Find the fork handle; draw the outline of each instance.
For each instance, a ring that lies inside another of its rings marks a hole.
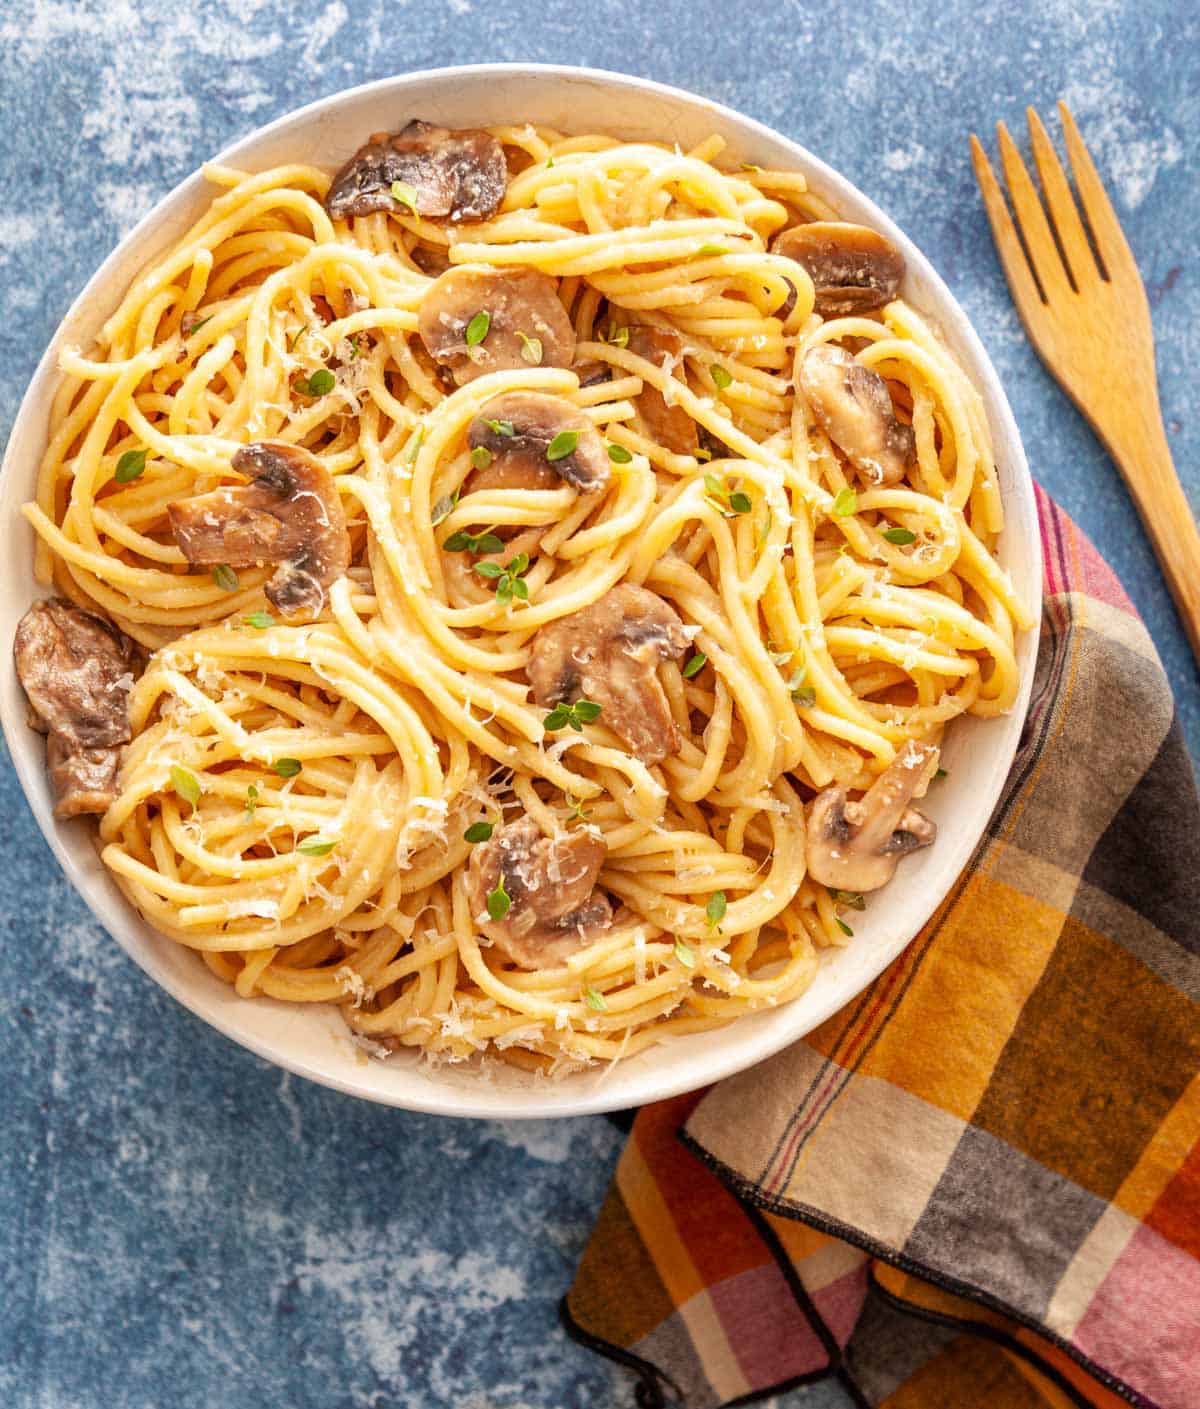
[[[1187,498],[1180,484],[1160,417],[1138,418],[1141,424],[1127,427],[1128,433],[1109,440],[1109,447],[1147,529],[1195,657],[1200,664],[1200,535]]]

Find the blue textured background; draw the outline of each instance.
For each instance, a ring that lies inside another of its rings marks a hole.
[[[564,1341],[553,1318],[619,1149],[620,1135],[602,1118],[537,1126],[444,1122],[371,1107],[289,1078],[218,1037],[157,991],[94,924],[57,871],[6,767],[0,771],[0,806],[7,828],[0,888],[0,1071],[0,1400],[10,1409],[269,1409],[559,1409],[632,1403],[626,1377]],[[630,70],[721,99],[799,139],[874,195],[930,255],[966,307],[1005,380],[1036,474],[1098,541],[1142,611],[1169,668],[1194,755],[1200,752],[1200,688],[1148,546],[1113,467],[1031,354],[1000,276],[967,161],[966,132],[1067,96],[1112,191],[1151,292],[1169,439],[1195,505],[1200,499],[1193,371],[1200,359],[1200,297],[1195,265],[1200,25],[1171,4],[1131,0],[976,5],[970,0],[890,0],[881,4],[759,3],[497,0],[187,0],[34,1],[0,17],[0,368],[0,434],[6,434],[33,366],[70,300],[108,250],[156,198],[227,141],[305,101],[372,78],[455,62],[536,59]],[[780,1406],[833,1409],[846,1401],[820,1386],[779,1400]]]

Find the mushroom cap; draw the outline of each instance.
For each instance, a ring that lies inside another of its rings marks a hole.
[[[591,420],[564,398],[533,392],[518,391],[503,394],[486,403],[468,429],[468,442],[471,448],[486,448],[494,458],[487,468],[475,472],[469,487],[474,490],[486,487],[557,488],[562,480],[584,495],[605,490],[610,480],[609,459],[602,439]],[[576,446],[569,454],[551,462],[546,452],[556,437],[566,431],[577,434]],[[512,436],[497,429],[498,425],[513,428]]]
[[[127,742],[131,736],[127,703],[137,656],[135,645],[112,625],[60,598],[35,602],[19,623],[14,640],[14,665],[39,727],[62,741],[68,751],[105,748]]]
[[[895,298],[906,271],[903,255],[878,231],[849,222],[823,221],[799,225],[780,232],[771,243],[772,252],[792,259],[806,269],[814,285],[815,311],[824,318],[864,313],[880,307]]]
[[[47,769],[56,800],[54,811],[56,817],[65,820],[79,815],[103,814],[117,797],[121,750],[119,745],[93,749],[73,749],[57,734],[51,734],[47,742]]]
[[[677,454],[693,454],[698,447],[697,425],[681,406],[669,404],[658,388],[645,384],[635,400],[635,405],[647,431],[663,447]],[[654,325],[632,325],[629,330],[628,350],[675,375],[675,369],[683,365],[684,341],[677,332]]]
[[[414,119],[396,134],[374,133],[335,175],[324,202],[329,215],[338,218],[405,209],[391,194],[392,182],[400,181],[411,189],[418,215],[429,218],[447,218],[454,222],[490,219],[503,200],[509,175],[503,148],[497,139],[483,129],[449,129]]]
[[[523,355],[527,339],[538,338],[542,345],[541,366],[570,367],[574,358],[576,334],[559,298],[555,281],[543,272],[525,268],[495,269],[483,266],[458,265],[438,277],[425,292],[418,315],[418,332],[426,349],[435,362],[448,367],[459,386],[487,373],[529,367]],[[468,348],[467,327],[479,313],[487,313],[490,322],[484,338]]]
[[[679,749],[679,738],[657,670],[660,661],[681,656],[689,648],[682,622],[672,607],[651,591],[632,584],[621,584],[586,608],[542,626],[534,636],[527,672],[535,702],[546,707],[583,698],[601,705],[601,722],[621,738],[642,762],[653,765]]]
[[[606,895],[594,888],[607,853],[602,837],[589,829],[577,830],[560,837],[545,837],[532,817],[524,817],[505,826],[473,850],[467,872],[467,895],[478,928],[523,969],[555,967],[610,926],[613,911]],[[487,911],[487,898],[502,878],[511,906],[502,920],[493,920]]]
[[[935,841],[937,825],[910,805],[911,798],[922,794],[939,756],[936,746],[908,741],[860,800],[849,801],[847,788],[840,784],[821,791],[811,803],[808,818],[807,848],[808,872],[816,881],[833,889],[855,892],[876,890],[891,880],[900,857]]]
[[[265,564],[280,565],[264,588],[267,598],[286,617],[317,615],[325,606],[328,587],[347,570],[350,560],[350,542],[341,501],[332,477],[316,457],[300,447],[281,442],[262,441],[240,447],[231,460],[232,469],[251,478],[250,484],[222,488],[169,505],[169,515],[175,540],[191,566],[212,567],[224,564],[236,568]]]
[[[899,421],[885,382],[875,371],[862,364],[845,349],[829,343],[819,343],[810,348],[797,367],[797,381],[822,429],[870,484],[894,484],[903,479],[916,454],[915,434],[911,426]]]

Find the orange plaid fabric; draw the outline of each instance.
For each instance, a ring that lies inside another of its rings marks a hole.
[[[1160,1409],[1200,1409],[1200,807],[1169,692],[1151,643],[1115,580],[1077,529],[1041,495],[1046,601],[1033,705],[1006,791],[973,860],[922,934],[857,1000],[789,1050],[707,1092],[641,1110],[563,1312],[569,1331],[638,1371],[638,1404],[714,1409],[834,1374],[857,1404],[895,1409],[1052,1409],[1132,1403]]]

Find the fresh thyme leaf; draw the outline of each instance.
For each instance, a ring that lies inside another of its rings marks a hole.
[[[498,580],[504,575],[504,568],[498,563],[491,561],[485,561],[476,565],[475,571],[484,578]]]
[[[247,821],[252,821],[254,817],[259,797],[259,792],[256,785],[250,784],[247,789],[246,795],[245,816]]]
[[[258,610],[243,617],[244,623],[258,630],[264,630],[274,624],[274,618],[270,613],[264,610]]]
[[[494,921],[500,921],[504,919],[511,906],[511,898],[505,890],[503,876],[501,876],[495,888],[487,895],[486,906],[489,917]]]
[[[237,573],[227,564],[219,564],[212,569],[212,577],[216,585],[226,592],[235,592],[239,590],[240,582]]]
[[[419,214],[416,204],[416,191],[406,183],[396,180],[390,184],[390,194],[393,200],[400,206],[409,208],[414,216]]]
[[[476,469],[482,470],[487,468],[492,464],[494,457],[492,452],[486,445],[479,445],[472,449],[469,456],[471,465]]]
[[[403,462],[409,464],[414,462],[418,454],[424,439],[424,427],[419,425],[406,444],[401,457]]]
[[[333,841],[326,842],[316,841],[310,841],[301,844],[296,848],[302,854],[315,857],[321,857],[329,854],[334,848],[337,843]]]
[[[858,505],[858,499],[855,490],[848,485],[839,490],[833,501],[832,508],[833,514],[840,517],[850,516],[856,513]]]
[[[916,534],[904,527],[894,527],[884,531],[881,536],[890,543],[899,546],[907,545],[916,541]]]
[[[585,699],[570,703],[560,703],[544,718],[543,725],[545,731],[552,732],[568,727],[577,732],[582,732],[583,724],[593,722],[601,715],[602,707],[599,703]]]
[[[630,337],[629,328],[625,327],[617,328],[610,324],[607,340],[611,345],[621,348],[627,348]]]
[[[849,908],[859,911],[865,910],[865,896],[860,893],[841,890],[829,887],[828,892],[832,900]]]
[[[698,248],[695,252],[695,256],[721,255],[731,252],[725,247],[715,243],[705,243]]]
[[[715,385],[722,390],[726,389],[732,385],[733,378],[727,369],[717,364],[713,364],[710,368],[710,374]]]
[[[729,507],[734,514],[742,514],[750,512],[752,505],[748,495],[740,491],[735,491],[729,495]]]
[[[625,446],[615,443],[609,443],[608,448],[608,455],[611,461],[618,464],[625,464],[630,463],[633,457],[631,452]]]
[[[689,969],[693,969],[695,965],[695,957],[694,952],[688,944],[681,938],[676,936],[674,947],[675,956],[679,963]]]
[[[474,347],[482,343],[488,334],[490,328],[491,318],[490,313],[484,309],[472,316],[466,327],[465,340],[468,348]]]
[[[505,438],[513,438],[515,434],[515,428],[512,421],[500,419],[483,418],[484,422],[495,434]]]
[[[543,345],[540,338],[527,336],[524,332],[517,330],[516,335],[522,344],[521,353],[523,360],[532,365],[541,365],[543,358]]]
[[[171,765],[170,774],[173,788],[178,796],[189,803],[194,810],[199,802],[201,794],[201,787],[199,781],[193,773],[178,765]]]
[[[815,703],[815,689],[811,686],[805,686],[791,691],[791,698],[800,708],[805,709],[811,708]]]
[[[589,984],[584,988],[584,999],[588,1008],[594,1011],[602,1013],[607,1011],[607,1003],[603,994],[593,986]]]
[[[115,481],[120,484],[129,483],[141,477],[145,469],[148,453],[146,449],[125,451],[119,458],[114,475]]]
[[[718,928],[727,911],[727,900],[724,891],[717,891],[710,898],[706,906],[706,920],[709,928],[714,929]]]
[[[709,494],[722,501],[726,500],[727,492],[723,484],[716,476],[710,473],[706,473],[703,478],[704,485]]]
[[[579,438],[579,430],[567,430],[557,433],[549,444],[546,451],[546,459],[552,463],[565,459],[575,451]]]
[[[191,338],[216,315],[210,314],[205,317],[191,323],[184,335],[185,338]]]
[[[305,322],[286,342],[286,349],[289,354],[294,350],[299,340],[304,334],[308,330],[309,324]]]
[[[846,922],[839,917],[835,917],[839,929],[847,936],[853,937],[854,931]]]
[[[591,815],[590,811],[586,808],[582,799],[577,799],[568,794],[566,800],[571,809],[570,820],[587,821]]]
[[[436,501],[431,510],[431,525],[436,527],[447,518],[457,504],[458,498],[457,489],[453,494],[445,496]]]
[[[280,778],[287,779],[294,777],[302,771],[302,763],[294,757],[281,757],[271,765],[272,769]]]
[[[707,655],[702,652],[697,652],[687,661],[682,670],[683,677],[689,679],[695,677],[704,667],[707,663]]]
[[[310,375],[307,379],[299,378],[293,383],[295,389],[304,395],[316,398],[326,395],[333,390],[336,384],[336,379],[333,373],[327,368],[319,368]]]
[[[489,840],[493,834],[494,828],[492,823],[485,821],[479,821],[469,826],[464,833],[464,840],[473,845]]]

